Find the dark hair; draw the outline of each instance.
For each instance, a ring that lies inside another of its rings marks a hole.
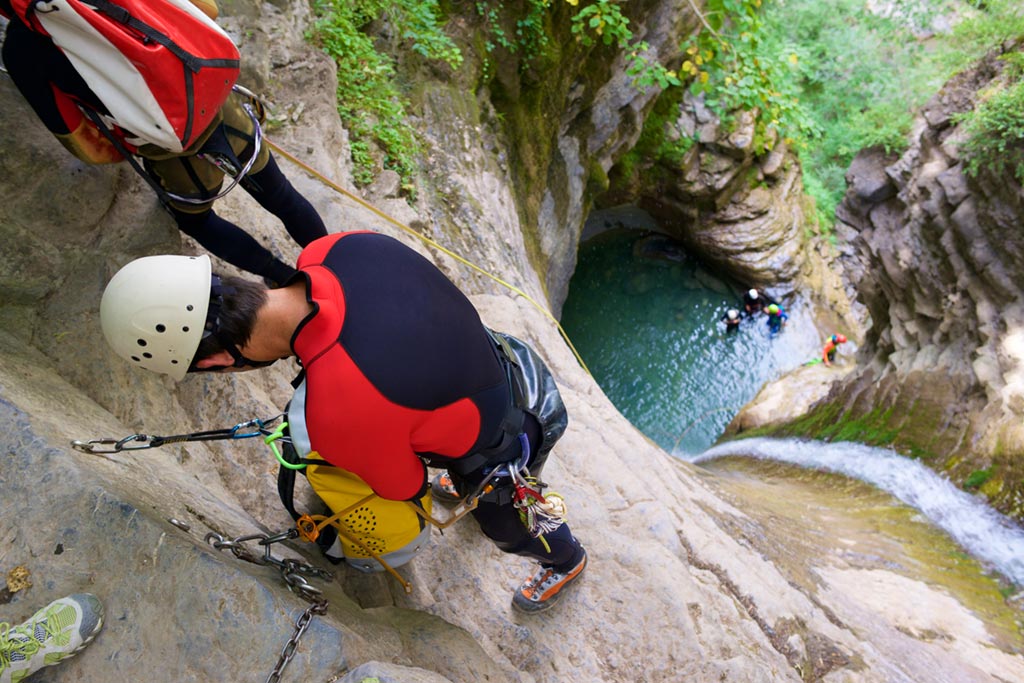
[[[219,288],[215,276],[205,333],[193,357],[198,361],[209,357],[226,349],[226,345],[231,344],[238,350],[248,342],[252,334],[258,310],[267,302],[267,289],[263,284],[250,281],[237,277],[230,276],[220,279]]]

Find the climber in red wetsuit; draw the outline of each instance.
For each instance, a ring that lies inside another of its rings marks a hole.
[[[518,405],[513,386],[519,364],[511,363],[501,335],[486,330],[471,302],[432,263],[395,239],[368,231],[328,236],[312,243],[300,256],[297,276],[277,290],[239,278],[221,278],[211,275],[206,257],[162,256],[139,259],[127,265],[109,282],[101,306],[102,329],[115,351],[135,364],[182,379],[189,370],[248,370],[294,354],[302,362],[305,390],[305,424],[311,449],[332,464],[356,474],[382,498],[414,501],[428,489],[425,463],[448,469],[460,493],[472,493],[494,468],[525,459],[525,467],[537,477],[552,445],[565,428],[564,407],[559,426],[542,425],[536,413]],[[531,557],[541,563],[541,569],[515,592],[513,605],[528,612],[548,608],[585,569],[586,552],[565,524],[536,538],[528,532],[512,502],[511,477],[497,477],[495,489],[482,498],[474,514],[485,534],[503,551]]]

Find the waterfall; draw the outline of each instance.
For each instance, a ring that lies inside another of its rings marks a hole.
[[[891,451],[848,442],[829,443],[817,441],[790,439],[750,438],[723,443],[688,459],[692,462],[699,463],[727,456],[740,456],[779,461],[840,474],[866,482],[885,491],[919,511],[934,524],[946,532],[973,556],[991,565],[1016,584],[1024,586],[1024,529],[986,505],[982,500],[957,488],[947,480],[918,462]]]

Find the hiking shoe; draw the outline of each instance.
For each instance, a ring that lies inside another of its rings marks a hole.
[[[431,488],[434,498],[440,501],[450,503],[456,503],[463,500],[457,489],[447,470],[445,470],[436,475],[431,481]]]
[[[521,611],[529,613],[544,611],[554,605],[564,593],[566,588],[580,577],[583,573],[587,563],[587,557],[585,549],[582,559],[572,568],[565,572],[559,572],[553,568],[541,566],[535,574],[518,588],[514,595],[512,605]]]
[[[18,683],[40,669],[59,663],[71,657],[93,640],[102,627],[103,617],[103,607],[95,596],[83,593],[67,596],[51,603],[34,614],[29,620],[14,628],[6,623],[0,623],[0,683]]]

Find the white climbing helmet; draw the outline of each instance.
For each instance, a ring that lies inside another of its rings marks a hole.
[[[733,320],[737,319],[739,316],[739,311],[735,309],[729,309],[727,312],[728,319]]]
[[[748,297],[755,300],[759,298],[759,294],[757,289],[752,288],[748,292]]]
[[[149,370],[170,375],[175,380],[184,379],[203,335],[210,300],[211,284],[211,264],[208,256],[159,255],[136,259],[119,270],[106,286],[100,305],[100,316],[103,333],[115,353],[134,364]]]

